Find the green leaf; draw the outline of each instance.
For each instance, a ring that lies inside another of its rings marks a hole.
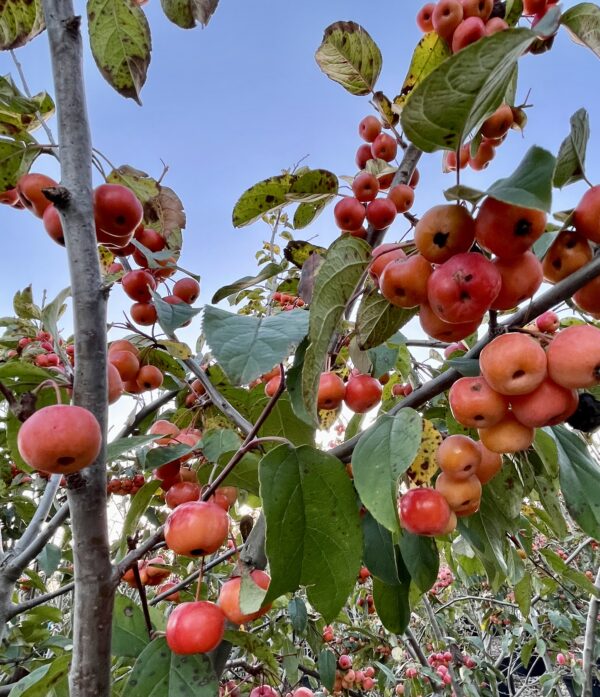
[[[596,539],[600,539],[600,467],[596,461],[590,457],[584,442],[575,434],[562,426],[556,426],[551,429],[558,448],[558,458],[560,469],[560,486],[568,511],[583,531]]]
[[[479,376],[481,372],[480,370],[479,359],[474,359],[456,358],[454,359],[450,359],[446,361],[446,365],[457,370],[462,376],[471,376],[469,377]]]
[[[251,287],[283,272],[286,268],[286,264],[268,263],[256,276],[246,276],[231,284],[221,287],[213,296],[211,302],[217,303],[227,297],[247,288]]]
[[[57,343],[60,338],[60,334],[58,326],[58,321],[66,309],[65,300],[71,296],[71,289],[68,287],[59,292],[55,298],[42,309],[42,322],[44,327],[52,336]]]
[[[389,631],[395,634],[403,634],[408,626],[410,618],[409,591],[411,586],[407,583],[399,585],[388,585],[384,583],[377,578],[373,578],[373,598],[376,611],[384,627]]]
[[[231,451],[237,451],[242,442],[240,436],[234,431],[230,429],[210,429],[204,432],[202,440],[198,446],[202,448],[204,456],[211,462],[214,463],[218,461],[222,454]]]
[[[87,0],[88,27],[92,54],[100,72],[112,87],[121,95],[130,98],[141,104],[140,93],[146,79],[146,74],[150,61],[151,43],[150,30],[145,13],[134,0]]]
[[[485,196],[485,192],[469,187],[462,185],[456,185],[444,191],[445,198],[449,201],[466,201],[470,203],[476,204]]]
[[[163,374],[169,374],[180,380],[185,380],[186,375],[186,371],[178,361],[169,351],[170,350],[180,354],[177,358],[185,358],[191,356],[191,351],[185,344],[181,344],[173,341],[174,342],[165,342],[166,351],[155,348],[148,350],[143,350],[141,356],[143,365],[152,365],[160,369]]]
[[[233,314],[215,307],[205,306],[203,318],[203,332],[214,356],[234,385],[246,384],[272,369],[276,365],[286,359],[306,335],[308,326],[308,312],[298,309],[263,318]]]
[[[320,68],[329,78],[343,86],[350,93],[356,95],[366,95],[373,91],[382,66],[382,58],[380,50],[371,37],[361,26],[354,22],[335,22],[326,28],[324,34],[322,42],[315,55],[316,60]]]
[[[8,694],[11,697],[48,697],[52,689],[56,687],[65,680],[68,674],[71,658],[70,653],[53,658],[52,662],[37,668],[14,685]]]
[[[367,510],[362,519],[362,524],[364,544],[363,559],[364,563],[372,575],[389,585],[396,585],[400,583],[396,559],[396,550],[392,535],[389,530],[379,524]]]
[[[54,103],[52,99],[45,91],[28,98],[14,85],[11,75],[0,77],[0,134],[16,137],[22,134],[27,141],[26,133],[38,129],[41,125],[38,115],[42,117],[42,120],[46,120],[54,114]]]
[[[296,596],[289,601],[287,610],[293,630],[297,634],[303,635],[306,631],[308,620],[308,615],[306,605],[302,599],[302,598]]]
[[[37,307],[33,301],[32,286],[30,285],[22,291],[17,291],[13,299],[13,305],[16,315],[23,319],[41,319],[41,310]]]
[[[259,473],[261,490],[267,529],[266,550],[271,572],[271,582],[265,603],[287,592],[295,592],[301,585],[306,587],[309,601],[327,622],[333,620],[346,601],[355,583],[362,555],[362,543],[357,499],[351,482],[342,463],[331,456],[308,446],[302,446],[296,449],[283,445],[272,450],[261,460]]]
[[[149,641],[143,613],[140,607],[132,599],[118,592],[115,598],[112,634],[112,652],[114,656],[137,657],[147,645]]]
[[[584,591],[588,594],[596,597],[600,596],[600,593],[591,580],[583,573],[574,568],[570,567],[561,557],[549,548],[544,548],[539,551],[553,571],[557,573],[563,581],[569,581],[580,587]]]
[[[279,667],[272,650],[270,646],[264,638],[250,632],[228,629],[225,633],[224,640],[243,649],[252,655],[266,665],[272,673],[276,673]]]
[[[600,57],[600,9],[596,4],[590,3],[580,3],[565,11],[562,15],[561,19],[561,23],[567,30],[574,42],[587,47],[594,52],[596,56]]]
[[[181,28],[188,29],[193,28],[199,23],[206,27],[218,5],[219,0],[161,0],[162,9],[169,20]]]
[[[443,62],[415,87],[401,114],[401,124],[407,138],[419,148],[427,152],[443,149],[457,150],[468,134],[476,129],[502,102],[512,78],[518,59],[535,38],[534,33],[527,29],[508,29],[469,45]]]
[[[62,549],[53,543],[47,543],[40,554],[36,558],[40,569],[48,576],[52,574],[59,566],[62,556]]]
[[[337,661],[334,653],[329,648],[323,648],[318,655],[317,666],[320,678],[323,685],[327,690],[332,691],[334,687],[335,681]]]
[[[420,447],[422,426],[420,414],[411,409],[406,408],[394,415],[385,414],[379,417],[373,426],[363,433],[354,451],[352,462],[355,486],[362,502],[378,522],[393,533],[399,533],[397,506],[397,487],[398,479],[411,465]]]
[[[422,37],[414,50],[409,69],[400,93],[394,100],[392,110],[399,114],[415,88],[422,81],[437,67],[453,54],[447,43],[434,32],[429,32]]]
[[[34,0],[30,2],[24,2],[20,0],[7,0],[0,8],[0,50],[10,50],[22,46],[35,37],[45,29],[45,23],[41,0]]]
[[[27,173],[40,152],[38,148],[30,143],[19,140],[15,140],[7,138],[0,138],[0,190],[3,191],[15,187],[18,180],[21,176]],[[12,4],[9,2],[4,7],[4,11]],[[0,24],[2,20],[0,15]]]
[[[182,360],[186,360],[192,357],[193,355],[192,351],[188,345],[182,342],[161,339],[161,344],[170,356]],[[169,362],[169,372],[175,375],[178,375],[173,364]]]
[[[520,164],[510,177],[496,181],[486,192],[491,197],[515,205],[550,212],[552,203],[552,183],[556,161],[552,154],[541,148],[534,146],[528,150]]]
[[[286,246],[283,251],[284,257],[296,267],[301,269],[306,261],[315,254],[323,256],[327,253],[327,249],[323,247],[315,245],[307,241],[295,240],[291,240]]]
[[[589,138],[589,120],[587,111],[582,108],[573,114],[570,119],[571,129],[569,134],[561,145],[556,162],[553,180],[553,186],[560,188],[580,180],[585,177],[585,159],[587,146]]]
[[[203,308],[195,308],[185,303],[173,305],[164,301],[155,291],[151,291],[154,304],[156,308],[158,319],[158,323],[166,334],[170,335],[178,329],[190,322],[193,317],[201,312]]]
[[[223,482],[222,486],[234,486],[244,490],[257,496],[259,492],[258,474],[259,456],[254,453],[247,453]],[[213,477],[221,473],[236,451],[230,451],[224,453],[220,456],[217,464],[214,469],[214,473]],[[213,467],[202,467],[198,472],[198,481],[202,484],[207,484],[213,471]]]
[[[160,192],[160,186],[158,182],[146,173],[136,169],[128,165],[123,165],[109,172],[107,178],[107,182],[121,185],[130,189],[143,204],[158,196]]]
[[[364,294],[358,309],[356,323],[357,340],[361,349],[368,349],[377,347],[391,337],[413,317],[417,314],[418,308],[407,309],[396,307],[380,295],[376,288]]]
[[[530,573],[526,573],[520,581],[515,585],[514,590],[515,599],[520,611],[524,617],[528,617],[531,605],[531,601],[533,593],[532,590],[532,578]]]
[[[333,196],[337,195],[339,186],[338,180],[335,174],[327,170],[321,169],[309,170],[297,176],[293,181],[287,195],[288,200],[302,202],[310,202],[314,203],[323,199],[329,199]]]
[[[287,371],[286,378],[286,388],[289,395],[291,405],[296,417],[311,427],[313,426],[313,419],[306,409],[303,401],[302,390],[302,371],[305,353],[309,343],[306,336],[298,347],[295,353],[292,367]]]
[[[310,202],[300,203],[294,214],[293,221],[293,226],[296,231],[306,227],[315,220],[324,209],[333,199],[333,197],[325,197],[316,202]]]
[[[262,607],[267,591],[254,582],[250,574],[246,574],[241,577],[239,600],[241,613],[250,614],[257,612]]]
[[[277,436],[286,438],[296,445],[313,445],[315,435],[315,428],[297,417],[293,410],[291,402],[287,395],[283,395],[277,402],[258,433],[262,436]],[[259,399],[255,398],[251,404],[250,415],[251,421],[256,421],[267,404],[269,399],[262,393]]]
[[[149,643],[137,658],[122,694],[128,697],[185,697],[192,694],[196,697],[214,697],[218,692],[218,681],[208,656],[203,654],[184,656],[171,653],[164,638],[158,638]]]
[[[108,462],[112,462],[119,459],[124,453],[132,453],[160,438],[160,435],[142,435],[138,436],[132,436],[115,440],[108,444],[106,457]]]
[[[198,448],[198,444],[191,446],[183,444],[156,447],[149,450],[145,455],[145,460],[143,466],[146,470],[158,468],[174,460],[189,454]]]
[[[252,186],[241,195],[234,207],[232,217],[233,226],[237,228],[253,223],[267,213],[272,212],[286,205],[290,201],[287,197],[292,184],[296,179],[295,175],[287,173],[266,179]]]
[[[320,376],[324,369],[331,339],[337,330],[347,304],[352,296],[363,273],[367,266],[371,247],[364,241],[347,235],[339,238],[331,245],[317,275],[311,304],[308,334],[310,343],[306,351],[302,374],[302,389],[304,408],[316,423],[316,401]]]
[[[146,511],[152,499],[161,485],[161,480],[153,479],[143,484],[143,485],[131,499],[131,502],[124,521],[119,549],[120,555],[124,555],[127,550],[127,538],[134,534],[142,517]]]
[[[399,543],[402,559],[412,579],[421,592],[427,592],[436,583],[439,566],[439,553],[434,539],[409,533],[404,530]]]

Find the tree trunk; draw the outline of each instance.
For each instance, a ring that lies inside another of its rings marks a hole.
[[[92,149],[84,92],[80,19],[74,15],[72,0],[42,0],[49,38],[58,118],[59,154],[61,165],[61,187],[52,199],[61,214],[68,255],[73,301],[76,364],[73,402],[92,411],[102,426],[105,442],[107,411],[106,359],[106,290],[103,286],[99,265],[92,202]],[[68,498],[72,523],[75,578],[74,606],[72,611],[73,633],[73,658],[70,675],[70,697],[108,697],[110,693],[111,629],[115,586],[111,573],[106,506],[105,447],[94,464],[69,478]]]

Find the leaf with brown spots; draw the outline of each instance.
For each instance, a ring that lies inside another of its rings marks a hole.
[[[150,28],[143,10],[134,0],[87,0],[88,27],[91,49],[96,63],[101,73],[113,88],[122,95],[140,103],[140,93],[146,79],[147,70],[150,62],[151,46]]]
[[[160,186],[159,194],[144,204],[144,219],[147,225],[161,233],[167,242],[170,251],[178,251],[181,246],[181,231],[186,225],[186,217],[182,202],[174,191],[168,187]]]
[[[219,0],[161,0],[162,9],[169,20],[181,28],[188,29],[194,28],[199,23],[206,27],[217,7]]]
[[[19,136],[35,130],[41,125],[38,114],[45,120],[54,114],[55,109],[53,100],[46,92],[42,92],[29,98],[24,95],[15,85],[10,75],[0,78],[0,135]]]
[[[107,182],[121,185],[130,189],[143,204],[158,196],[160,192],[160,187],[157,181],[146,173],[136,169],[128,165],[123,165],[110,172],[107,178]]]
[[[275,211],[289,203],[287,196],[291,189],[292,184],[296,181],[297,177],[288,173],[284,173],[261,181],[246,190],[240,197],[234,207],[232,218],[233,226],[237,228],[253,223],[267,213]]]
[[[329,78],[343,86],[346,90],[355,95],[366,95],[372,92],[381,70],[382,64],[382,58],[380,50],[367,31],[355,22],[344,22],[340,21],[332,24],[325,30],[323,40],[316,53],[315,58],[320,68]]]
[[[442,436],[430,420],[423,419],[423,428],[420,447],[416,456],[407,472],[412,486],[418,487],[429,485],[438,468],[436,463],[435,454],[442,441]]]
[[[0,138],[0,192],[15,187],[17,181],[22,175],[27,173],[36,158],[39,154],[39,149],[32,147],[30,143],[18,140],[14,140],[9,138]]]
[[[446,42],[433,31],[423,36],[414,50],[409,69],[400,93],[393,101],[391,109],[396,115],[400,114],[407,100],[416,86],[433,70],[451,55],[452,53]]]
[[[41,0],[35,0],[26,3],[21,0],[4,0],[0,5],[0,50],[14,49],[24,45],[45,29],[45,24]]]

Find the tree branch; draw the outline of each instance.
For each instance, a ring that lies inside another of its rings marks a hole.
[[[8,615],[9,620],[16,616],[36,607],[42,605],[55,598],[73,591],[75,585],[73,581],[53,591],[33,598],[18,604],[13,605]]]
[[[593,669],[595,665],[594,646],[595,648],[595,637],[599,604],[598,596],[592,595],[590,599],[586,624],[583,654],[583,669],[584,677],[582,697],[592,697],[593,691]],[[600,594],[600,569],[599,567],[594,584]]]
[[[132,434],[140,423],[148,416],[156,411],[176,397],[180,390],[172,390],[166,392],[155,400],[145,406],[138,412],[130,423],[125,425],[113,440],[124,438]]]
[[[586,265],[555,285],[549,290],[512,315],[504,322],[498,325],[503,331],[509,331],[513,328],[525,325],[532,319],[570,297],[578,290],[600,274],[600,254]],[[390,416],[397,413],[402,409],[409,407],[417,409],[421,407],[439,394],[450,388],[453,383],[462,376],[457,370],[451,368],[418,388],[387,412]],[[328,452],[343,461],[348,461],[362,434],[362,432]],[[462,358],[477,358],[482,349],[495,337],[487,335],[480,339]]]
[[[107,412],[106,327],[107,292],[100,273],[92,198],[92,146],[85,99],[82,57],[81,18],[75,16],[72,0],[42,0],[48,35],[56,99],[61,169],[61,188],[69,193],[66,201],[58,202],[65,236],[71,282],[76,356],[73,402],[94,414],[104,433],[102,450],[95,462],[79,474],[80,485],[67,491],[72,522],[75,583],[75,598],[72,612],[73,632],[73,657],[69,678],[71,697],[110,696],[111,628],[115,584],[113,580],[107,522],[105,449]]]
[[[52,474],[45,487],[44,492],[38,504],[35,512],[23,535],[15,545],[13,551],[14,556],[17,556],[25,550],[29,544],[33,541],[40,531],[52,506],[61,481],[61,474]]]

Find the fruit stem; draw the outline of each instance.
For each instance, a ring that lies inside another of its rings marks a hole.
[[[203,555],[200,560],[198,578],[195,597],[195,601],[198,602],[200,599],[201,588],[203,579],[205,557]]]

